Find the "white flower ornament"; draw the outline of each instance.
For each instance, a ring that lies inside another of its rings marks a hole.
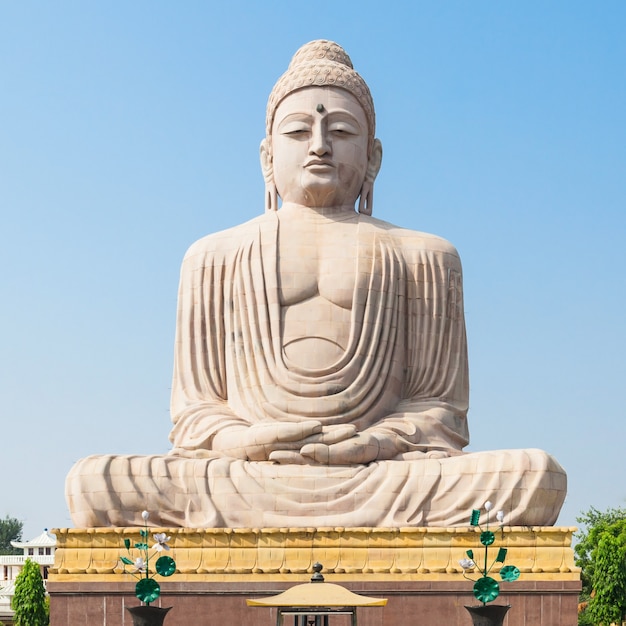
[[[152,536],[156,542],[152,548],[158,552],[165,550],[170,551],[170,546],[166,543],[171,540],[171,537],[167,536],[166,537],[166,533],[157,533]]]

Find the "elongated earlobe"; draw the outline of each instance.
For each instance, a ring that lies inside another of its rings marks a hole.
[[[373,183],[366,180],[363,184],[359,197],[358,212],[365,215],[371,216],[373,209]]]
[[[269,183],[266,182],[265,189],[265,211],[267,212],[276,211],[278,208],[277,191],[275,184],[273,182]]]
[[[262,140],[260,147],[260,156],[261,166],[265,183],[265,212],[276,211],[278,208],[278,196],[276,186],[274,182],[273,171],[273,164],[270,145],[268,139],[266,138]]]
[[[382,161],[382,145],[379,139],[374,139],[371,156],[369,160],[365,179],[360,194],[358,208],[359,213],[366,215],[372,215],[374,198],[374,181],[380,169]]]

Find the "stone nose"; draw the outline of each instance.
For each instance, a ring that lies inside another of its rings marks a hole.
[[[332,147],[327,130],[323,121],[320,122],[313,125],[309,149],[309,153],[319,156],[332,153]]]

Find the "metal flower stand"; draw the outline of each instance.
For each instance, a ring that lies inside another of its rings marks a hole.
[[[504,564],[507,554],[507,548],[499,548],[494,560],[489,563],[489,547],[494,544],[496,537],[495,533],[489,530],[489,513],[493,505],[489,501],[483,506],[487,512],[487,522],[485,530],[480,527],[480,519],[481,511],[473,508],[470,519],[470,526],[480,529],[480,542],[484,547],[484,560],[481,567],[472,549],[466,551],[466,557],[459,562],[464,571],[464,577],[473,580],[465,572],[478,570],[480,576],[475,582],[473,588],[473,595],[484,604],[480,606],[465,606],[472,618],[474,626],[502,626],[510,605],[487,605],[497,598],[500,592],[499,583],[489,575],[492,569],[498,564],[502,565],[499,573],[502,580],[508,582],[513,582],[519,578],[520,572],[516,566]],[[503,529],[504,511],[498,511],[496,518]]]

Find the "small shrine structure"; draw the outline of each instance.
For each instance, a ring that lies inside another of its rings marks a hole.
[[[11,600],[15,592],[15,581],[22,569],[27,559],[39,564],[43,580],[45,585],[48,577],[48,570],[54,563],[54,556],[56,545],[56,536],[48,531],[47,528],[42,533],[29,541],[24,542],[12,541],[11,544],[14,548],[23,550],[23,554],[7,555],[0,555],[0,621],[11,623],[13,612],[11,608]]]
[[[357,626],[357,607],[384,607],[387,603],[387,599],[367,596],[356,594],[340,585],[325,582],[321,571],[324,567],[319,563],[315,563],[313,567],[314,573],[310,582],[292,587],[281,593],[270,597],[246,600],[247,606],[256,607],[277,608],[277,615],[276,626],[283,626],[285,617],[293,617],[293,626],[330,626],[329,621],[330,616],[339,615],[349,616],[351,626]]]

